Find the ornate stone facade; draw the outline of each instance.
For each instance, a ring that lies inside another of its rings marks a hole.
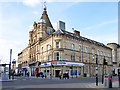
[[[44,7],[43,13],[38,23],[34,22],[33,26],[33,30],[29,32],[29,44],[22,52],[18,54],[18,62],[20,66],[21,64],[23,69],[26,65],[27,66],[31,68],[31,75],[35,75],[36,70],[34,69],[39,68],[39,72],[43,72],[47,77],[53,76],[51,77],[58,77],[60,73],[62,74],[66,72],[68,72],[71,77],[80,77],[86,74],[88,76],[95,76],[96,72],[96,58],[98,58],[98,75],[102,75],[103,61],[104,57],[109,65],[105,65],[105,70],[106,74],[111,74],[112,60],[112,49],[103,44],[98,42],[81,36],[79,31],[75,30],[74,31],[73,33],[63,30],[59,30],[55,31],[49,19],[47,14],[46,7]]]

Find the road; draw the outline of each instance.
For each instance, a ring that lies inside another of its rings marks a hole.
[[[83,78],[78,78],[63,80],[62,78],[61,80],[57,78],[51,79],[53,80],[48,79],[36,78],[20,77],[16,77],[16,80],[9,82],[11,81],[7,82],[2,82],[2,88],[5,89],[14,89],[29,88],[98,88],[96,87],[95,86],[96,79],[95,77]],[[113,78],[113,81],[117,81],[118,80],[117,78]],[[99,79],[99,83],[101,83],[101,76]]]

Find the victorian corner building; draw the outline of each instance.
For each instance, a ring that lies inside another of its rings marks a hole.
[[[59,21],[58,26],[59,27],[58,30],[55,30],[52,25],[48,16],[46,6],[44,6],[42,15],[39,22],[34,22],[33,26],[33,30],[29,32],[29,43],[27,47],[21,51],[18,55],[18,61],[19,65],[18,66],[19,72],[23,72],[24,76],[27,71],[30,73],[30,76],[35,76],[36,74],[36,68],[38,68],[39,72],[43,72],[47,77],[53,76],[51,77],[58,77],[60,73],[61,74],[68,72],[70,77],[81,77],[85,75],[88,76],[95,76],[96,74],[96,60],[98,64],[98,66],[97,64],[98,70],[98,75],[101,76],[102,74],[103,67],[103,63],[104,59],[107,61],[107,65],[104,65],[104,69],[106,74],[111,74],[112,72],[111,67],[113,67],[112,60],[112,49],[102,43],[86,38],[80,35],[80,32],[76,30],[73,31],[73,33],[69,32],[65,30],[65,23],[61,21]]]

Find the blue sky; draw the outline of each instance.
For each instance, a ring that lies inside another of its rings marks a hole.
[[[49,2],[47,3],[46,3],[48,14],[49,17],[55,29],[56,29],[56,22],[60,20],[64,21],[66,24],[66,30],[72,32],[73,32],[72,29],[73,28],[80,31],[81,32],[81,36],[87,37],[94,40],[101,42],[105,44],[112,42],[118,43],[118,3],[116,2]],[[29,33],[30,29],[31,31],[31,26],[35,20],[37,23],[40,19],[42,12],[42,7],[43,3],[40,2],[36,4],[37,3],[27,2],[0,2],[0,58],[5,61],[1,61],[6,64],[9,60],[9,51],[11,47],[13,50],[13,56],[12,58],[17,60],[17,54],[28,45]]]

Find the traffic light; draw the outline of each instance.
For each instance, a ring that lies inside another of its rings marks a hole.
[[[102,64],[107,65],[107,62],[105,58],[104,59],[104,63]]]

